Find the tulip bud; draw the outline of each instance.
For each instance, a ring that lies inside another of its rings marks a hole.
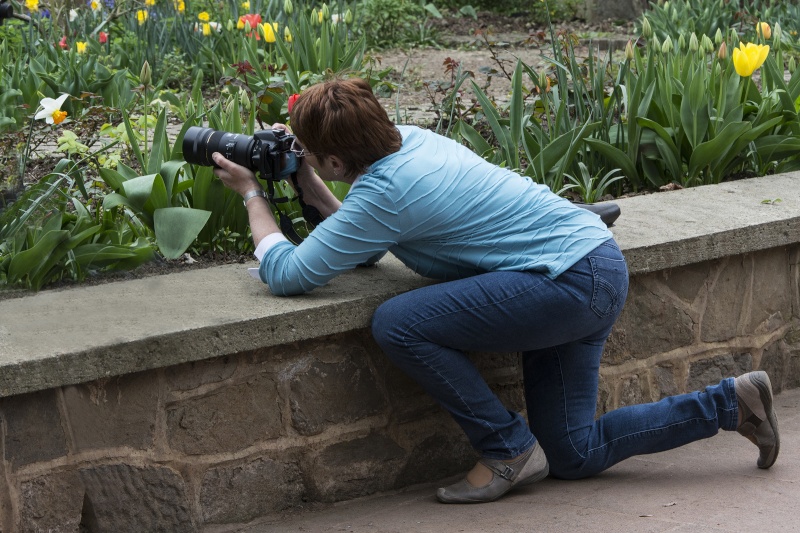
[[[632,40],[629,40],[626,45],[625,50],[625,57],[627,61],[631,61],[635,58]]]
[[[250,21],[245,21],[244,27],[244,31],[248,34],[250,34],[252,31],[252,24],[251,26]]]
[[[312,27],[318,25],[318,17],[319,17],[317,8],[313,8],[310,17],[310,23]]]
[[[353,15],[350,9],[347,9],[344,19],[345,24],[348,25],[352,24],[353,20]]]
[[[654,35],[652,40],[650,45],[654,48],[653,49],[657,51],[660,50],[662,45],[657,36]]]
[[[545,70],[541,70],[539,76],[539,87],[544,90],[548,85],[549,83],[549,79],[546,74]]]
[[[315,42],[315,48],[319,49],[321,44],[321,39],[318,37]]]
[[[145,60],[142,67],[139,78],[142,85],[147,86],[151,85],[152,79],[152,73],[151,68],[147,60]]]
[[[284,11],[286,15],[291,15],[293,11],[293,4],[291,0],[285,0],[284,5]]]
[[[668,0],[663,3],[663,7],[665,11],[669,9],[669,0]]]
[[[284,29],[284,41],[289,43],[292,42],[292,35],[290,31],[288,26],[287,25]]]
[[[686,40],[683,34],[681,34],[678,39],[678,49],[682,51],[686,49]]]
[[[727,58],[727,47],[725,42],[723,42],[720,46],[717,54],[717,58],[721,61],[725,61]]]
[[[327,3],[323,3],[322,8],[322,19],[326,21],[331,19],[330,18],[330,11],[328,6]]]
[[[723,36],[720,28],[717,28],[717,30],[714,37],[714,41],[717,46],[721,44],[723,40]]]
[[[781,39],[782,35],[782,31],[779,23],[776,22],[774,27],[773,34],[773,46],[777,48],[780,44]]]
[[[674,46],[670,36],[667,36],[667,37],[662,45],[661,49],[662,53],[666,54],[671,52],[674,50]]]
[[[227,21],[226,28],[228,32],[233,31],[234,27],[234,24],[231,18]]]
[[[759,22],[756,26],[757,35],[766,39],[770,39],[772,35],[772,30],[768,23],[764,22]]]
[[[788,69],[790,74],[793,74],[797,68],[796,58],[792,55],[789,59],[788,64]]]
[[[653,34],[653,31],[648,19],[644,17],[642,25],[642,36],[647,39],[651,38]]]
[[[672,10],[672,14],[671,18],[672,22],[678,22],[679,18],[677,9],[673,7]]]
[[[693,52],[697,52],[699,49],[699,42],[697,37],[695,33],[693,31],[692,33],[689,40],[689,49]]]
[[[702,38],[700,43],[703,53],[709,53],[713,52],[714,48],[714,44],[708,36],[704,34]]]

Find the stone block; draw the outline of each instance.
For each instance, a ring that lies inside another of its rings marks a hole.
[[[43,532],[54,533],[73,533],[79,531],[81,523],[84,498],[84,487],[77,472],[69,471],[65,472],[55,472],[25,481],[20,484],[21,497],[20,514],[21,531],[33,533]]]
[[[654,292],[653,287],[658,287],[660,282],[653,279],[654,274],[645,279],[632,278],[630,285],[628,299],[607,343],[605,353],[606,361],[611,364],[618,364],[635,357],[643,358],[692,344],[694,338],[694,322],[685,309],[667,295]]]
[[[773,250],[768,250],[754,255],[752,298],[750,304],[750,319],[745,332],[767,333],[779,328],[792,316],[793,281],[790,273],[788,252],[786,248],[780,248]]]
[[[467,471],[474,466],[479,457],[464,434],[460,431],[456,433],[437,433],[418,442],[408,455],[405,464],[395,480],[395,488],[401,488],[416,484],[435,481]]]
[[[276,385],[270,375],[260,374],[243,383],[222,387],[202,396],[174,402],[167,406],[167,437],[171,448],[190,455],[238,451],[262,440],[277,438],[282,434],[281,404]]]
[[[305,488],[299,466],[296,462],[284,462],[266,458],[260,458],[239,464],[225,465],[209,469],[203,476],[200,495],[200,504],[204,523],[241,523],[300,504]]]
[[[796,388],[800,387],[800,353],[791,353],[786,360],[783,384],[786,389]]]
[[[657,387],[657,398],[660,399],[678,394],[681,392],[677,384],[674,367],[666,365],[657,365],[652,371],[655,387]]]
[[[740,256],[731,258],[723,267],[710,291],[701,322],[701,339],[705,342],[717,342],[729,340],[737,336],[740,320],[745,302],[745,297],[748,293],[751,271],[747,264],[750,260]]]
[[[707,287],[712,267],[712,262],[707,262],[684,266],[679,268],[667,270],[661,273],[664,285],[679,298],[689,304],[693,304],[701,293],[703,289]]]
[[[613,380],[616,378],[606,378],[602,373],[599,377],[598,390],[598,397],[595,417],[598,418],[607,412],[613,409],[611,389],[609,383],[609,379]]]
[[[184,481],[176,471],[164,466],[135,466],[122,464],[87,467],[79,471],[81,481],[86,489],[86,500],[83,520],[91,524],[90,531],[125,533],[159,532],[170,533],[193,533],[198,529],[192,518]]]
[[[168,385],[172,390],[185,391],[194,389],[202,385],[224,381],[232,376],[237,367],[237,357],[225,356],[208,360],[193,362],[172,366],[166,369],[165,373]]]
[[[100,380],[77,386],[68,386],[64,388],[64,401],[71,427],[76,449],[80,451],[110,447],[127,446],[136,449],[147,449],[153,446],[159,392],[158,377],[156,371],[149,371],[113,378]]]
[[[777,394],[783,390],[783,385],[786,380],[786,362],[788,358],[787,350],[785,344],[781,340],[767,347],[764,351],[761,358],[759,369],[767,372],[770,377],[773,392]]]
[[[394,487],[398,473],[405,463],[406,451],[386,435],[372,433],[366,437],[335,444],[308,458],[308,466],[304,468],[312,499],[318,501],[330,502],[346,500],[371,494]]]
[[[375,377],[366,361],[366,353],[355,353],[339,362],[323,362],[318,360],[311,363],[307,369],[296,372],[289,379],[290,399],[292,423],[297,432],[306,436],[318,434],[330,426],[341,423],[349,423],[384,411],[387,404],[385,397],[378,387]]]
[[[637,375],[633,375],[621,379],[619,386],[620,388],[618,407],[641,404],[649,400],[649,389],[647,380],[641,378]]]
[[[422,388],[402,371],[391,363],[386,356],[381,357],[386,363],[384,367],[379,367],[379,372],[382,373],[388,398],[391,419],[397,423],[403,423],[424,418],[442,409]]]
[[[706,386],[718,384],[723,378],[734,377],[752,370],[752,355],[748,353],[742,353],[740,354],[727,354],[713,357],[692,362],[689,368],[689,375],[687,383],[687,391],[700,391],[704,390]]]
[[[68,451],[65,434],[58,409],[55,389],[9,397],[0,400],[0,414],[5,422],[5,459],[15,467],[37,462],[49,460],[64,456]]]

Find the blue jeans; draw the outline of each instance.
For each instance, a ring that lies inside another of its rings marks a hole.
[[[614,410],[595,420],[600,362],[606,340],[627,296],[628,276],[624,258],[613,239],[602,244],[554,280],[538,272],[493,272],[421,288],[390,299],[376,310],[372,323],[372,333],[389,358],[428,392],[454,417],[478,452],[485,458],[508,459],[522,454],[538,440],[549,461],[552,476],[576,479],[599,473],[627,457],[667,450],[717,433],[719,429],[735,430],[738,409],[732,377],[698,392],[669,397],[655,403],[629,406]],[[521,352],[529,425],[519,413],[507,410],[489,387],[468,357],[465,352]]]

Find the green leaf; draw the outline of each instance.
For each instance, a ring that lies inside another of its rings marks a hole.
[[[735,141],[752,127],[749,122],[742,122],[729,124],[720,132],[718,136],[697,146],[690,156],[688,173],[690,178],[697,176],[702,169],[708,166],[715,160],[723,158],[733,145]]]
[[[150,174],[125,181],[123,185],[124,194],[133,205],[138,209],[151,215],[157,209],[164,208],[169,206],[165,184],[160,174]]]
[[[628,180],[630,180],[637,188],[641,183],[641,179],[633,161],[628,156],[626,153],[604,141],[587,137],[585,141],[591,149],[595,150],[611,162],[611,165],[619,168]]]
[[[9,281],[13,283],[22,280],[27,276],[33,289],[38,289],[37,280],[49,269],[55,255],[55,261],[59,260],[66,250],[59,252],[59,245],[67,241],[70,233],[66,230],[48,231],[34,246],[13,256],[8,269]]]
[[[148,157],[147,173],[158,173],[163,162],[168,156],[166,122],[166,110],[164,107],[159,114],[154,131],[154,135],[152,141],[151,151]]]
[[[459,120],[453,131],[462,136],[468,143],[472,145],[474,151],[480,155],[484,156],[489,153],[492,149],[491,145],[483,138],[477,130],[463,120]]]
[[[192,243],[203,228],[211,215],[210,211],[187,208],[175,207],[171,208],[157,209],[154,214],[154,226],[157,244],[162,254],[168,259],[175,259],[181,256]]]

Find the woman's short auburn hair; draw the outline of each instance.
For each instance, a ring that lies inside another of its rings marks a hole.
[[[360,78],[329,80],[309,87],[300,95],[294,104],[290,116],[293,133],[298,137],[307,151],[320,158],[334,154],[344,162],[345,177],[354,178],[363,173],[375,162],[399,150],[402,143],[402,136],[374,95],[368,82]]]

